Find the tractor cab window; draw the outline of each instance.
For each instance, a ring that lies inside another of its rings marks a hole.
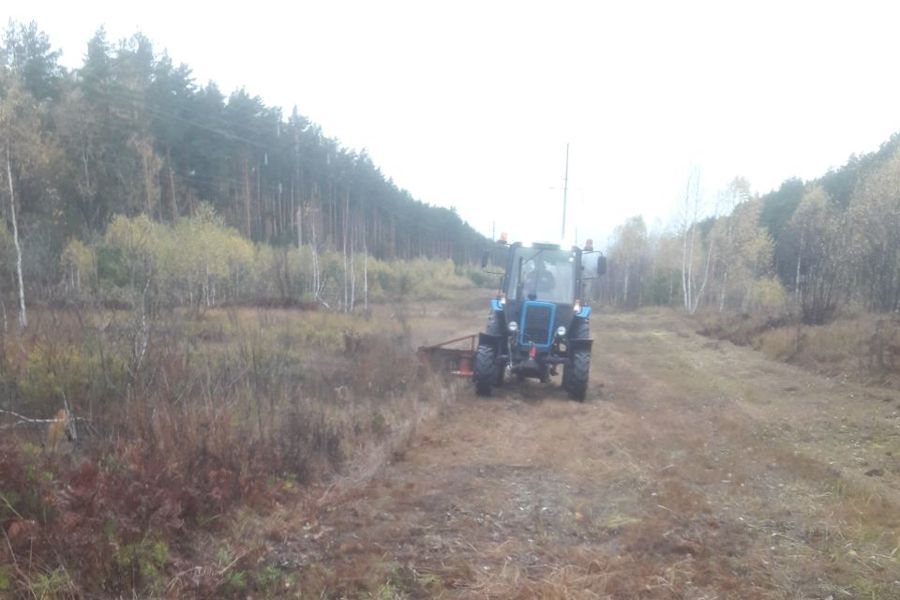
[[[507,294],[510,299],[534,299],[557,303],[569,303],[573,302],[575,281],[574,256],[570,251],[527,248],[518,248],[515,253],[513,267],[511,271]]]

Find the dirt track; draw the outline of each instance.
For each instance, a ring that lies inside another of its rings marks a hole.
[[[336,597],[372,594],[372,581],[381,582],[375,594],[383,597],[766,598],[900,598],[898,554],[900,519],[900,394],[828,380],[766,359],[752,351],[698,337],[678,317],[665,313],[596,315],[591,326],[596,341],[588,401],[582,405],[568,400],[557,385],[512,384],[491,399],[476,399],[470,392],[442,418],[418,433],[412,446],[372,482],[331,506],[285,542],[293,563],[304,570],[303,586]]]

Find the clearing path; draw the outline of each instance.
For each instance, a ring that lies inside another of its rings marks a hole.
[[[900,598],[900,394],[836,382],[764,358],[760,353],[696,336],[682,320],[668,313],[596,315],[591,324],[595,341],[591,385],[586,404],[571,402],[557,384],[511,384],[489,399],[476,399],[472,393],[418,435],[410,447],[370,483],[320,512],[301,532],[286,535],[283,550],[303,573],[300,587],[333,597],[607,598]]]

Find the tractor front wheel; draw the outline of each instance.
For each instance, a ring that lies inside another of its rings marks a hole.
[[[575,400],[582,402],[585,400],[589,376],[591,356],[590,352],[582,351],[576,351],[565,366],[564,377],[564,386],[570,397]]]
[[[473,377],[475,384],[476,394],[480,396],[490,396],[492,384],[497,380],[496,350],[493,347],[485,345],[480,345],[475,356]]]

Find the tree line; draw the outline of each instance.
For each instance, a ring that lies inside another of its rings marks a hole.
[[[82,67],[68,70],[59,63],[60,53],[35,23],[9,23],[0,46],[0,135],[3,235],[0,246],[5,296],[51,295],[62,283],[64,266],[59,260],[71,239],[92,245],[118,216],[147,219],[176,227],[181,219],[206,218],[208,208],[246,240],[276,247],[308,248],[311,255],[337,251],[342,257],[345,272],[358,254],[383,259],[441,258],[463,263],[476,259],[482,238],[451,209],[422,204],[384,175],[365,152],[346,149],[294,109],[289,116],[241,88],[226,96],[215,83],[197,84],[187,64],[176,64],[166,52],[157,52],[148,38],[139,33],[113,44],[102,28],[88,41]]]
[[[702,309],[745,312],[761,311],[797,313],[807,325],[829,322],[845,308],[888,314],[900,310],[900,134],[895,134],[875,152],[851,157],[845,165],[812,180],[788,179],[777,189],[762,195],[751,193],[750,183],[740,176],[710,198],[702,192],[699,172],[690,173],[681,203],[677,226],[651,233],[641,217],[634,217],[617,227],[609,248],[609,276],[597,291],[606,301],[619,306],[662,305],[679,306],[690,314]]]

